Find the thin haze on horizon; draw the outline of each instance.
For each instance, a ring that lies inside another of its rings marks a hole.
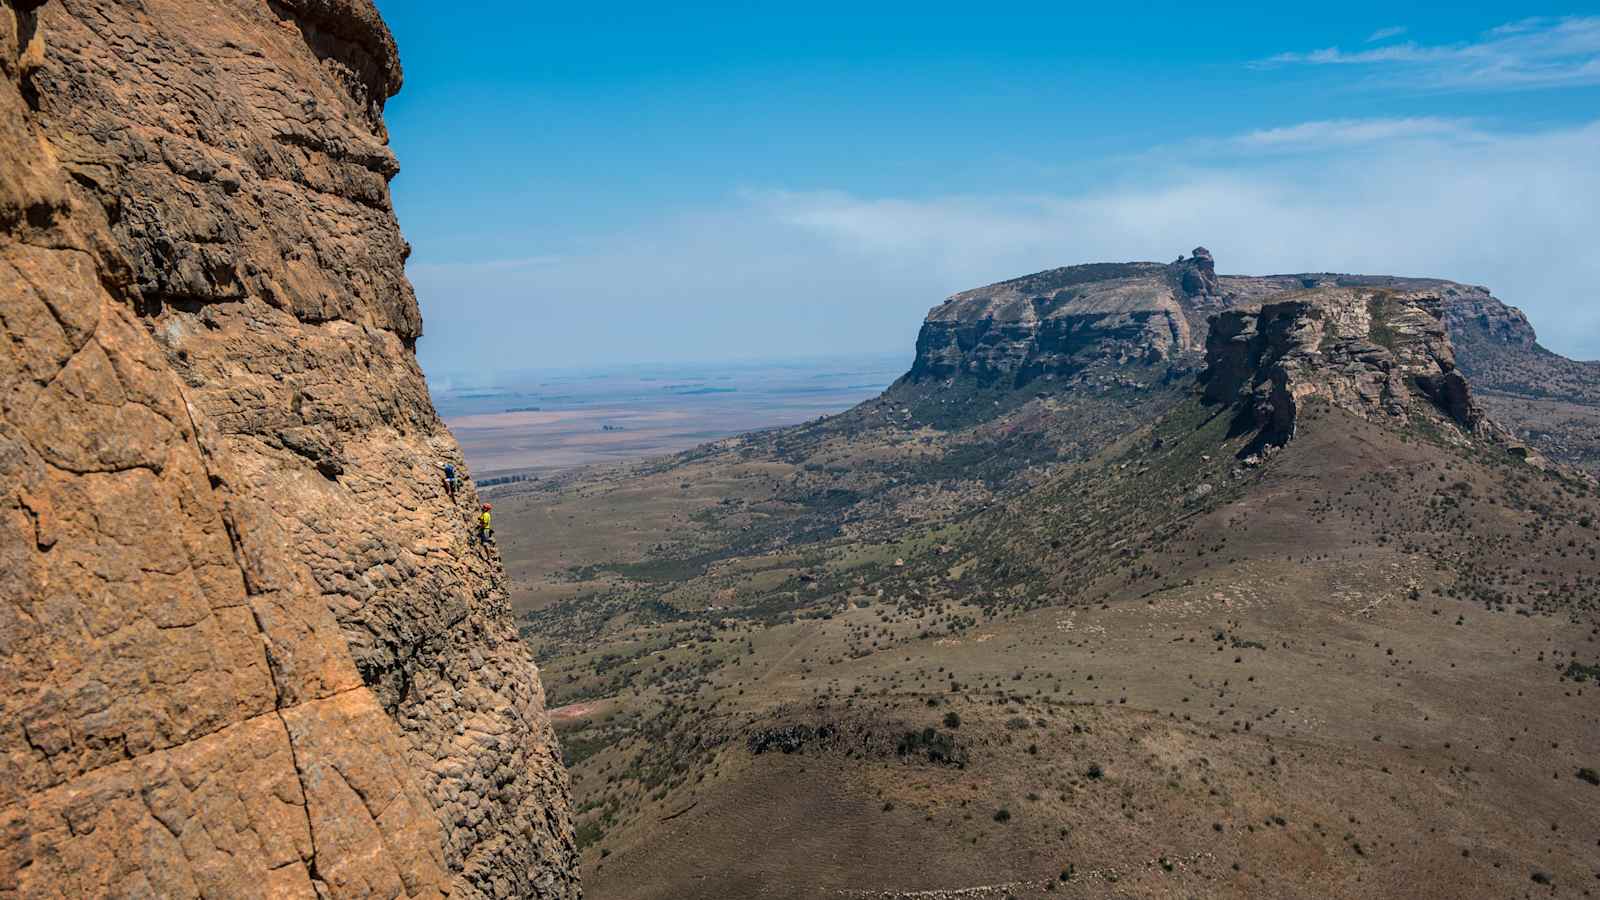
[[[923,314],[949,293],[1056,266],[1104,260],[1168,259],[1204,243],[1227,274],[1332,271],[1438,277],[1487,286],[1531,317],[1545,345],[1570,356],[1600,359],[1600,68],[1600,17],[1575,10],[1529,19],[1510,4],[1344,4],[1309,21],[1293,6],[1198,10],[1190,4],[1087,10],[1029,3],[982,15],[955,5],[694,6],[480,3],[445,29],[434,3],[376,0],[401,45],[407,86],[387,107],[392,143],[404,166],[393,188],[427,329],[418,351],[430,377],[629,364],[909,352]]]

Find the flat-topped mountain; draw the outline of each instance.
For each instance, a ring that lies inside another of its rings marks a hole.
[[[1600,363],[1571,361],[1542,347],[1524,313],[1494,297],[1487,288],[1431,278],[1315,273],[1257,276],[1217,274],[1212,253],[1201,247],[1171,263],[1098,263],[1058,268],[956,294],[929,312],[918,337],[914,363],[903,381],[919,399],[942,384],[952,388],[1049,390],[1052,383],[1074,380],[1146,384],[1197,371],[1202,364],[1212,315],[1233,308],[1250,308],[1307,291],[1367,289],[1432,297],[1454,347],[1460,371],[1480,385],[1485,407],[1521,439],[1556,459],[1600,470]]]
[[[917,355],[908,377],[912,380],[964,377],[990,384],[1005,379],[1018,388],[1042,376],[1070,376],[1099,363],[1165,365],[1204,351],[1210,315],[1225,309],[1256,304],[1281,296],[1322,288],[1379,288],[1399,292],[1428,292],[1437,297],[1448,324],[1454,329],[1475,329],[1497,344],[1531,350],[1537,342],[1523,313],[1496,300],[1486,289],[1435,279],[1326,274],[1255,276],[1218,276],[1211,252],[1199,246],[1191,254],[1166,265],[1148,262],[1084,264],[1055,269],[952,295],[928,314],[917,343]]]

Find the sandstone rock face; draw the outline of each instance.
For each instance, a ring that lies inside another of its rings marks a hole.
[[[1257,308],[1223,311],[1213,321],[1207,341],[1207,369],[1200,375],[1207,401],[1239,405],[1241,428],[1259,429],[1260,443],[1280,446],[1293,437],[1299,412],[1307,398],[1316,397],[1364,418],[1406,420],[1417,414],[1430,415],[1472,432],[1488,427],[1455,363],[1454,353],[1441,318],[1444,302],[1435,294],[1402,294],[1380,289],[1322,288]]]
[[[1537,336],[1531,324],[1521,310],[1511,307],[1496,299],[1484,288],[1450,285],[1441,294],[1445,301],[1444,321],[1454,340],[1460,342],[1465,338],[1480,338],[1508,348],[1531,351],[1537,344]]]
[[[1082,265],[1052,270],[954,295],[930,312],[919,334],[916,359],[906,379],[910,384],[966,380],[984,387],[1022,387],[1038,379],[1072,381],[1092,375],[1096,383],[1116,383],[1129,368],[1192,370],[1199,365],[1213,314],[1233,308],[1250,308],[1314,290],[1378,290],[1435,297],[1463,370],[1481,388],[1492,392],[1496,416],[1515,419],[1515,406],[1498,400],[1500,394],[1600,407],[1600,364],[1569,361],[1540,347],[1526,317],[1482,288],[1438,279],[1321,273],[1256,276],[1217,275],[1214,256],[1203,246],[1167,265],[1145,262]],[[1524,429],[1537,436],[1538,422]]]
[[[1097,364],[1158,363],[1201,348],[1191,313],[1195,305],[1184,285],[1197,279],[1204,289],[1200,268],[1180,262],[1169,266],[1152,263],[1094,264],[1058,269],[954,295],[929,314],[918,337],[916,359],[908,377],[913,381],[969,377],[981,383],[1020,386],[1042,376],[1070,376]]]
[[[1436,295],[1442,303],[1442,317],[1462,373],[1472,384],[1477,398],[1494,421],[1554,460],[1600,474],[1600,435],[1595,427],[1600,418],[1600,363],[1571,360],[1542,347],[1532,326],[1522,312],[1494,297],[1487,288],[1434,279],[1349,275],[1323,273],[1285,276],[1222,276],[1218,281],[1232,302],[1244,304],[1265,302],[1306,288],[1323,287],[1369,288]]]
[[[381,107],[401,82],[393,41],[368,0],[0,0],[0,324],[7,338],[0,356],[0,822],[0,896],[579,896],[566,784],[535,668],[512,628],[497,559],[466,544],[475,495],[447,496],[436,465],[462,459],[432,407],[412,350],[421,326],[386,185],[398,168],[385,143]]]

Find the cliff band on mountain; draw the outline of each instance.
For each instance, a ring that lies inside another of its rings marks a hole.
[[[1600,440],[1591,424],[1600,424],[1600,363],[1568,360],[1542,347],[1524,314],[1494,297],[1487,289],[1438,279],[1322,273],[1259,276],[1217,275],[1212,253],[1201,247],[1171,263],[1097,263],[1054,269],[953,295],[929,312],[918,336],[915,361],[899,386],[918,389],[907,401],[928,400],[930,390],[958,386],[1004,392],[1041,382],[1149,389],[1199,374],[1211,355],[1229,352],[1209,339],[1214,321],[1232,331],[1228,339],[1292,342],[1273,351],[1264,344],[1255,349],[1288,354],[1287,364],[1324,349],[1334,357],[1319,362],[1378,367],[1384,374],[1329,392],[1357,394],[1379,407],[1403,407],[1408,377],[1465,429],[1481,429],[1486,416],[1505,425],[1489,428],[1517,452],[1600,471]],[[1466,379],[1477,387],[1476,407],[1467,410]],[[1316,336],[1294,335],[1291,326],[1311,328]],[[1413,346],[1384,346],[1393,339]]]
[[[1039,377],[1070,376],[1098,362],[1157,362],[1203,349],[1205,311],[1216,308],[1218,283],[1211,254],[1198,247],[1191,259],[1163,265],[1153,263],[1091,264],[1053,270],[954,295],[930,313],[917,340],[917,357],[908,378],[917,381],[967,375],[985,383],[1008,381],[1021,385]]]
[[[1362,418],[1379,416],[1406,421],[1419,396],[1447,420],[1470,431],[1484,428],[1484,419],[1459,371],[1440,315],[1441,301],[1437,296],[1396,294],[1385,291],[1335,288],[1318,290],[1251,310],[1231,310],[1217,315],[1207,339],[1207,367],[1201,376],[1207,401],[1240,405],[1239,427],[1259,430],[1261,443],[1281,446],[1294,436],[1298,406],[1307,397],[1318,396]]]

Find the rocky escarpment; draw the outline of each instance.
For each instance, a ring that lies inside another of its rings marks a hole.
[[[1040,378],[1070,377],[1097,365],[1158,364],[1197,352],[1204,346],[1204,314],[1223,305],[1211,254],[1197,247],[1192,258],[1165,265],[1153,263],[1089,264],[1052,270],[954,295],[929,314],[918,337],[914,364],[907,377],[912,382],[965,378],[987,385],[1021,386]]]
[[[1171,362],[1204,350],[1210,317],[1217,312],[1319,289],[1375,289],[1436,296],[1448,331],[1457,344],[1469,348],[1462,366],[1471,371],[1482,356],[1486,375],[1496,355],[1514,354],[1518,366],[1539,349],[1531,326],[1522,312],[1499,301],[1485,288],[1436,279],[1320,273],[1259,276],[1217,275],[1213,254],[1202,247],[1168,265],[1147,262],[1087,264],[1051,270],[954,295],[930,312],[918,337],[916,359],[908,376],[911,381],[969,378],[985,384],[1020,386],[1040,377],[1070,376],[1103,362],[1120,366]]]
[[[1454,342],[1481,341],[1509,349],[1529,351],[1537,347],[1537,336],[1530,322],[1521,311],[1496,299],[1484,288],[1455,286],[1451,285],[1443,294],[1446,300],[1443,311],[1444,322]]]
[[[1600,471],[1600,441],[1595,436],[1600,417],[1600,362],[1571,361],[1542,347],[1524,313],[1494,297],[1487,288],[1438,279],[1322,272],[1258,276],[1217,274],[1211,253],[1198,248],[1169,265],[1146,262],[1083,265],[1051,270],[955,295],[930,312],[918,336],[916,360],[895,394],[903,402],[938,404],[941,422],[951,409],[982,418],[960,389],[1028,389],[1022,398],[1074,386],[1145,389],[1175,382],[1199,370],[1212,316],[1228,309],[1252,308],[1311,291],[1364,290],[1434,296],[1462,373],[1479,389],[1478,402],[1521,439],[1560,461]],[[1009,407],[984,401],[990,415]]]
[[[1207,367],[1200,377],[1207,402],[1237,405],[1236,431],[1259,431],[1257,445],[1282,445],[1293,437],[1301,410],[1308,399],[1316,397],[1365,419],[1408,421],[1417,414],[1447,422],[1465,431],[1483,431],[1487,423],[1456,363],[1442,319],[1443,301],[1435,294],[1404,294],[1379,289],[1323,288],[1251,309],[1226,310],[1214,319],[1207,342]]]
[[[1434,279],[1320,273],[1284,276],[1222,276],[1222,291],[1240,303],[1257,303],[1310,287],[1375,288],[1436,295],[1441,300],[1443,321],[1452,343],[1461,372],[1472,382],[1477,399],[1493,419],[1552,459],[1600,473],[1600,362],[1573,361],[1541,346],[1533,326],[1522,312],[1493,296],[1487,288]]]
[[[398,168],[385,143],[381,106],[401,82],[393,43],[369,0],[49,0],[0,0],[0,323],[6,337],[0,357],[0,858],[0,896],[578,896],[568,793],[535,667],[511,625],[497,560],[466,543],[474,493],[446,494],[436,464],[463,461],[432,406],[412,349],[422,329],[386,184]]]
[[[1506,305],[1486,294],[1466,295],[1445,307],[1445,321],[1460,354],[1463,368],[1481,389],[1535,399],[1553,399],[1600,407],[1600,362],[1571,360],[1550,351],[1541,345],[1533,328],[1521,311]]]

